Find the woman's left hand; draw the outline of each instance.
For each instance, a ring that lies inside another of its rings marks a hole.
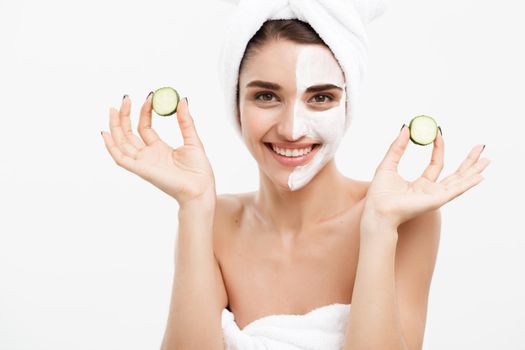
[[[467,157],[456,171],[440,181],[436,182],[443,168],[444,150],[443,138],[440,131],[434,141],[431,161],[420,178],[410,182],[403,179],[398,173],[397,167],[409,141],[409,128],[404,125],[398,137],[391,145],[387,153],[376,170],[374,177],[369,187],[365,201],[361,224],[361,232],[371,227],[386,226],[395,229],[401,224],[425,212],[437,209],[479,183],[485,178],[480,174],[488,165],[491,160],[487,158],[478,159],[485,145],[477,145],[473,147]]]

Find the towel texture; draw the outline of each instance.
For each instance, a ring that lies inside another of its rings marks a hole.
[[[350,304],[342,304],[336,303],[317,308],[303,315],[272,315],[263,317],[252,322],[240,330],[234,319],[234,314],[227,309],[222,310],[222,326],[224,343],[227,350],[340,350],[343,345],[345,332],[350,310]]]
[[[366,72],[367,60],[368,39],[366,31],[366,25],[384,13],[388,5],[387,0],[223,0],[236,5],[228,24],[227,31],[221,50],[218,63],[219,75],[223,89],[228,117],[240,136],[240,129],[237,119],[237,109],[236,92],[238,81],[239,66],[248,42],[266,20],[281,19],[297,19],[309,23],[331,50],[338,61],[345,75],[346,83],[347,108],[346,112],[345,131],[349,125],[358,100],[359,90]]]

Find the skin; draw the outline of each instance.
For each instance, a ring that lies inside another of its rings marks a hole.
[[[274,183],[284,193],[301,189],[329,162],[333,162],[333,157],[342,137],[345,120],[345,96],[343,72],[329,49],[319,45],[299,45],[286,41],[274,41],[268,45],[245,65],[239,76],[239,105],[242,136],[248,149],[259,165],[261,177]],[[313,157],[307,164],[295,167],[285,166],[275,160],[265,143],[290,144],[321,144]],[[306,88],[330,83],[335,87],[314,92],[307,92]],[[273,88],[256,86],[250,86],[258,81],[270,81],[279,86]],[[332,164],[327,167],[334,173],[338,172]]]
[[[297,86],[296,73],[299,55],[305,46],[285,41],[270,42],[246,64],[239,77],[239,107],[243,140],[259,165],[260,181],[259,191],[239,196],[222,196],[219,201],[219,208],[225,207],[229,215],[218,215],[217,227],[223,227],[218,234],[217,253],[228,290],[230,305],[240,328],[252,321],[265,315],[280,313],[303,313],[315,307],[337,301],[349,304],[356,266],[358,221],[367,184],[346,178],[337,170],[333,156],[306,186],[294,191],[289,188],[288,181],[294,167],[284,167],[274,160],[264,142],[316,143],[322,140],[304,136],[298,139],[294,133],[294,122],[297,123],[297,110],[324,111],[338,108],[340,102],[344,100],[344,92],[335,89],[308,94]],[[280,90],[255,87],[246,89],[246,84],[255,80],[271,81],[281,86]],[[330,50],[318,45],[312,48],[320,55],[331,57]],[[304,286],[317,286],[322,281],[329,282],[331,287],[322,291]],[[343,276],[336,272],[340,266],[346,266],[349,274]],[[334,259],[324,259],[332,251]],[[328,94],[334,98],[323,98],[322,94]],[[294,296],[294,304],[287,296]],[[337,65],[333,56],[331,64]],[[266,252],[273,252],[270,258]],[[342,79],[342,71],[337,78]],[[256,99],[260,93],[266,94]],[[271,285],[271,289],[261,287]]]
[[[421,346],[426,316],[428,293],[439,241],[440,215],[436,205],[412,219],[405,215],[403,223],[397,221],[385,222],[374,230],[366,229],[381,220],[365,220],[366,226],[362,230],[360,224],[370,183],[345,178],[336,168],[333,159],[303,188],[292,192],[286,185],[290,170],[273,161],[264,145],[266,141],[311,142],[318,140],[296,140],[293,135],[295,116],[292,108],[298,100],[303,101],[303,108],[307,108],[314,95],[301,95],[293,74],[301,46],[290,42],[278,41],[267,44],[246,66],[240,76],[240,93],[241,127],[245,142],[259,165],[261,180],[259,191],[241,196],[221,196],[219,207],[228,207],[220,217],[231,218],[218,222],[219,232],[215,250],[220,263],[231,309],[240,328],[264,316],[275,314],[303,314],[315,308],[336,302],[353,304],[353,309],[359,311],[359,305],[352,300],[359,260],[364,262],[378,254],[388,256],[390,245],[384,245],[381,251],[367,249],[369,245],[362,247],[360,256],[361,231],[372,237],[376,231],[384,231],[388,242],[399,232],[403,234],[401,239],[395,239],[394,252],[390,254],[397,263],[395,288],[399,291],[396,302],[394,289],[372,301],[387,299],[384,309],[391,309],[390,323],[397,326],[393,329],[385,328],[381,331],[386,334],[398,334],[400,338],[381,340],[393,347],[398,341],[415,349]],[[282,88],[265,97],[268,102],[254,101],[254,96],[269,89],[246,89],[245,84],[256,79],[278,83]],[[444,147],[439,134],[433,158],[434,168]],[[372,289],[388,290],[374,279],[361,278]],[[387,319],[384,314],[377,314],[375,319],[367,318],[368,325],[381,324],[377,319]],[[368,200],[369,213],[374,213],[376,201]],[[365,335],[362,323],[354,321],[355,328]],[[398,213],[391,215],[383,208],[378,210],[387,217],[396,217]],[[366,269],[360,276],[375,276]],[[424,203],[424,197],[414,200],[419,205]],[[369,314],[370,305],[365,305],[365,312]],[[383,269],[380,279],[387,277]],[[364,337],[353,335],[354,341]],[[333,102],[325,108],[335,108]],[[374,328],[368,333],[372,334],[378,329]],[[404,129],[402,136],[409,136]],[[394,204],[399,198],[394,196]]]
[[[282,42],[276,41],[265,46],[264,52],[252,60],[256,64],[246,64],[241,71],[239,79],[240,93],[239,109],[241,113],[241,128],[243,139],[252,155],[259,164],[264,176],[285,189],[295,191],[305,186],[333,157],[342,138],[344,131],[346,113],[345,109],[346,93],[343,73],[334,56],[328,48],[318,45],[287,45],[289,50],[282,50]],[[306,164],[297,166],[285,166],[275,160],[265,143],[281,145],[285,148],[294,147],[298,144],[309,145],[316,143],[320,146],[312,153],[313,157]],[[272,82],[278,82],[276,87],[263,86],[257,82],[268,82],[268,78]],[[306,89],[328,84],[331,86],[317,91],[310,91]],[[273,55],[281,55],[277,61]]]
[[[222,309],[229,305],[240,328],[259,318],[273,314],[303,314],[315,308],[337,302],[352,305],[343,349],[422,349],[429,289],[438,249],[440,230],[440,207],[482,181],[481,173],[491,160],[480,157],[483,145],[475,145],[456,171],[438,182],[444,159],[444,141],[440,133],[434,142],[431,161],[420,178],[410,182],[400,177],[396,169],[409,142],[408,128],[404,127],[393,141],[370,182],[349,179],[338,171],[332,158],[302,189],[291,191],[286,184],[290,170],[277,167],[264,157],[262,141],[289,140],[293,135],[293,110],[285,107],[279,119],[267,124],[257,120],[263,107],[249,104],[249,93],[241,87],[250,74],[283,86],[281,98],[290,105],[297,100],[296,86],[286,72],[293,71],[298,44],[285,41],[270,42],[248,62],[240,77],[241,119],[245,139],[260,167],[260,185],[258,191],[235,195],[216,195],[213,174],[190,114],[186,100],[182,100],[177,109],[177,119],[185,143],[175,150],[161,140],[151,127],[151,96],[142,106],[138,129],[140,138],[131,131],[129,96],[125,98],[120,109],[110,108],[110,133],[102,133],[106,147],[116,164],[138,175],[176,199],[179,204],[179,230],[175,259],[176,265],[170,309],[162,349],[223,349],[220,318]]]

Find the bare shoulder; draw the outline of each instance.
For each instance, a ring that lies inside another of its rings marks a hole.
[[[368,189],[371,183],[371,181],[358,180],[352,179],[352,181],[362,189],[365,193],[365,196]]]
[[[247,192],[249,193],[232,194],[228,193],[217,195],[214,222],[214,246],[216,254],[222,252],[229,245],[229,241],[237,231],[239,229],[244,211],[246,207],[253,197],[256,192]]]
[[[216,219],[222,220],[226,219],[227,214],[232,214],[237,211],[241,210],[242,202],[239,194],[234,194],[226,193],[217,195],[216,210]]]
[[[441,234],[441,212],[439,208],[421,214],[399,225],[397,229],[398,235],[396,254],[396,270],[400,276],[399,279],[403,279],[404,275],[408,276],[406,280],[421,278],[424,284],[413,288],[414,293],[417,288],[420,293],[427,293],[436,262]]]
[[[398,228],[398,235],[399,233],[398,245],[418,244],[422,244],[424,241],[428,249],[435,250],[439,242],[441,227],[441,212],[439,208],[421,214],[402,224]]]
[[[347,183],[348,187],[354,195],[354,196],[357,200],[361,200],[365,198],[369,187],[371,182],[371,181],[358,180],[349,178],[346,178]]]
[[[229,193],[217,195],[215,218],[216,223],[224,225],[230,225],[238,220],[242,214],[245,208],[252,199],[255,193],[256,192],[247,192],[249,193],[231,194]]]

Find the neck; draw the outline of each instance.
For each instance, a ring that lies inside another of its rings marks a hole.
[[[260,170],[260,186],[255,198],[255,208],[261,219],[279,233],[289,235],[296,235],[318,223],[342,211],[348,200],[348,193],[342,190],[345,179],[336,167],[334,159],[331,159],[309,183],[295,191],[280,187],[271,181],[264,173]]]

